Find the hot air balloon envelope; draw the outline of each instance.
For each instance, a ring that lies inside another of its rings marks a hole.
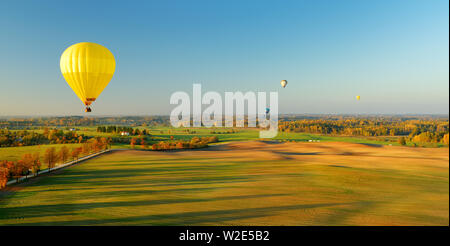
[[[356,96],[356,98],[359,102],[360,99],[360,96]]]
[[[288,80],[282,80],[280,83],[283,88],[285,88],[288,82],[286,81]]]
[[[111,80],[115,71],[115,60],[113,54],[108,49],[101,45],[95,43],[85,42],[81,42],[73,45],[67,48],[63,53],[60,60],[60,66],[62,74],[69,85],[82,102],[86,105],[86,112],[90,112],[90,108],[88,106],[95,101]]]

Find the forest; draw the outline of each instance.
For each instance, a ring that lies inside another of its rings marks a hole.
[[[449,124],[448,119],[409,119],[405,120],[394,118],[348,118],[346,119],[309,119],[286,121],[279,122],[279,130],[283,132],[298,132],[320,134],[346,136],[362,136],[366,137],[375,136],[400,136],[411,142],[420,142],[449,144]]]

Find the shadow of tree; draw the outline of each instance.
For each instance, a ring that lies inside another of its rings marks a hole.
[[[17,223],[21,225],[97,225],[125,224],[130,225],[134,224],[137,225],[192,225],[208,223],[212,223],[217,224],[222,222],[234,220],[269,216],[274,215],[279,212],[290,210],[305,209],[312,209],[325,207],[351,205],[358,204],[356,203],[320,203],[316,204],[307,204],[283,206],[276,206],[257,208],[236,209],[207,211],[193,212],[173,213],[142,216],[136,216],[105,219],[90,219],[82,220],[60,221],[52,221],[37,223]],[[149,201],[142,201],[138,202],[122,202],[120,206],[135,206],[148,205]],[[101,205],[103,207],[112,205],[108,203],[98,203],[96,204],[83,204],[90,208]],[[222,199],[230,199],[225,197]],[[54,216],[54,213],[49,214]],[[241,199],[237,197],[234,199]]]
[[[130,201],[125,201],[86,203],[68,203],[49,205],[41,205],[17,207],[10,207],[2,208],[0,215],[0,220],[21,218],[19,219],[35,217],[56,216],[64,216],[72,214],[77,214],[77,211],[81,210],[101,208],[129,207],[134,206],[146,206],[168,204],[182,203],[205,202],[213,201],[234,200],[245,199],[262,198],[280,196],[286,196],[289,194],[263,194],[259,195],[228,196],[206,198],[178,198],[174,199],[152,200]]]

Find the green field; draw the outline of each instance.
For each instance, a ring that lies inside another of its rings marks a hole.
[[[200,137],[217,136],[221,142],[243,141],[252,140],[258,140],[260,129],[244,128],[227,128],[223,127],[217,128],[185,128],[159,127],[136,127],[141,130],[145,129],[151,134],[153,138],[147,138],[150,144],[160,141],[168,141],[172,135],[175,140],[189,140],[196,136]],[[305,142],[311,140],[316,140],[330,142],[340,141],[338,142],[362,143],[399,146],[397,140],[398,136],[363,137],[345,136],[322,135],[307,133],[285,132],[279,132],[277,136],[272,139],[282,141],[296,141]],[[104,137],[117,137],[119,134],[107,133],[102,133],[96,132],[96,127],[82,127],[77,133],[87,135],[85,136]],[[444,145],[440,143],[416,143],[416,145],[423,147],[444,147]],[[196,133],[187,133],[185,129],[188,129]],[[212,134],[211,131],[221,132],[221,134]],[[408,142],[407,146],[414,146],[414,143]],[[226,132],[234,129],[235,133],[226,133]],[[123,147],[130,147],[128,146],[120,145]],[[128,136],[131,138],[134,136]]]
[[[233,129],[233,128],[188,128],[196,133],[186,133],[184,128],[160,127],[155,128],[143,127],[138,128],[148,130],[152,137],[147,137],[147,143],[152,144],[161,141],[170,141],[170,137],[174,135],[174,141],[180,140],[184,140],[188,141],[194,137],[201,137],[218,136],[220,143],[226,143],[236,141],[259,140],[259,129],[250,129],[234,128],[236,133],[224,133]],[[273,140],[282,141],[293,141],[306,142],[310,140],[317,140],[327,142],[338,142],[361,143],[385,145],[391,144],[398,147],[398,143],[390,137],[380,138],[386,141],[381,141],[374,138],[335,136],[328,136],[315,134],[301,133],[289,133],[279,132],[278,136]],[[39,152],[43,154],[46,148],[54,147],[58,150],[63,144],[52,144],[50,145],[42,145],[18,147],[4,147],[0,148],[0,160],[8,160],[15,161],[19,159],[26,153],[30,153]],[[95,127],[81,127],[76,133],[91,137],[117,137],[120,135],[113,133],[101,133],[97,132]],[[131,148],[130,144],[113,144],[112,148],[115,149]],[[79,144],[65,144],[70,149],[81,146]],[[224,132],[220,134],[211,134],[212,130],[219,132]],[[140,149],[139,144],[134,147]],[[34,130],[37,132],[42,132],[42,130]],[[133,136],[126,136],[129,138],[135,137]]]
[[[449,226],[449,185],[448,148],[415,148],[388,146],[376,146],[348,143],[283,143],[244,142],[212,147],[206,150],[165,152],[145,151],[119,151],[99,157],[49,176],[44,176],[4,191],[0,200],[0,225],[444,225]]]
[[[142,130],[145,129],[150,133],[152,137],[148,137],[149,143],[155,143],[159,141],[168,141],[172,135],[175,140],[189,140],[195,136],[202,137],[217,136],[221,142],[243,141],[252,140],[258,140],[260,129],[242,128],[185,128],[161,127],[150,128],[148,127],[138,127]],[[398,147],[397,137],[388,136],[382,137],[363,137],[341,136],[321,135],[317,134],[288,132],[279,132],[277,137],[273,138],[274,140],[285,141],[297,141],[304,142],[312,140],[340,142],[362,143],[388,145],[391,144]],[[76,132],[87,136],[100,137],[116,137],[120,135],[111,133],[102,133],[96,132],[96,128],[85,127]],[[441,144],[430,144],[432,143],[426,145],[426,147],[441,147]],[[186,129],[193,131],[195,133],[186,133]],[[234,129],[235,133],[228,133],[226,132]],[[212,131],[221,132],[215,134],[211,133]],[[127,137],[131,138],[134,136],[129,136]]]

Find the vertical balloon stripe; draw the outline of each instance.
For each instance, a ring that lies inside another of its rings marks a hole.
[[[61,65],[61,69],[63,72],[64,70],[63,75],[71,88],[72,88],[81,101],[85,101],[84,100],[79,83],[76,83],[76,79],[75,74],[71,71],[73,71],[73,66],[74,62],[72,58],[73,58],[73,49],[67,49],[63,54],[60,64]]]

